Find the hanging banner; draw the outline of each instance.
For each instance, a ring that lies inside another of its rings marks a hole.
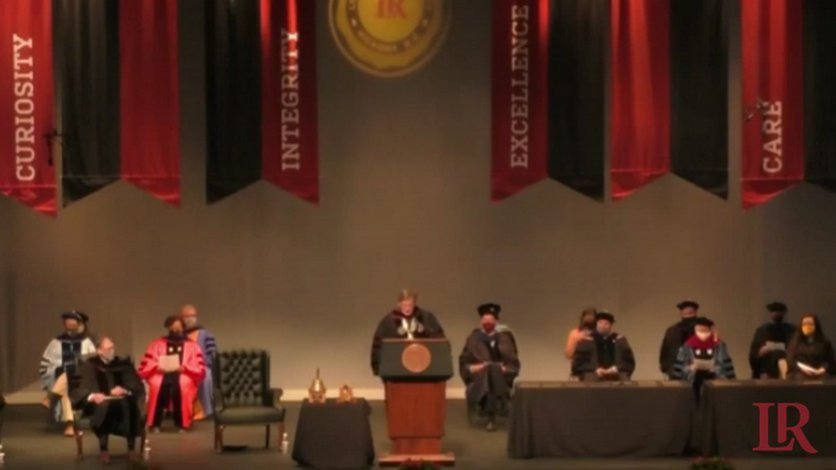
[[[831,190],[836,191],[836,85],[836,18],[836,2],[829,0],[804,0],[804,7],[804,110],[804,135],[806,162],[805,176],[807,181]]]
[[[671,124],[671,172],[716,196],[726,199],[728,193],[728,2],[724,0],[700,0],[696,1],[670,1]]]
[[[804,179],[803,71],[803,2],[796,0],[747,0],[742,3],[742,91],[744,108],[742,166],[742,196],[744,209],[764,203]]]
[[[180,154],[179,145],[180,131],[177,0],[120,1],[119,8],[120,143],[122,178],[134,184],[162,200],[175,205],[180,204]]]
[[[51,0],[3,0],[0,4],[0,89],[0,193],[15,199],[39,212],[54,216],[56,212],[56,177],[51,153],[54,130],[54,91]]]
[[[265,179],[309,202],[319,203],[317,97],[315,35],[315,2],[304,0],[218,0],[207,12],[207,128],[208,139],[207,180],[207,199],[210,203],[218,201],[261,179]]]
[[[493,0],[492,74],[492,150],[491,201],[500,201],[545,178],[547,174],[546,162],[547,144],[547,97],[548,0]]]
[[[548,172],[550,177],[585,195],[600,201],[604,196],[605,114],[605,66],[607,29],[609,25],[609,0],[553,0],[550,7],[548,58]]]
[[[160,199],[178,205],[180,200],[179,133],[179,84],[177,54],[177,0],[150,0],[123,2],[116,0],[56,0],[56,35],[61,48],[61,77],[63,203],[67,206],[120,179],[129,181]]]
[[[262,156],[263,178],[304,200],[318,204],[319,191],[316,54],[315,34],[316,22],[316,2],[304,0],[261,0],[262,120]]]
[[[610,39],[611,46],[610,71],[611,101],[610,118],[611,134],[610,138],[612,198],[618,200],[626,197],[636,190],[668,172],[670,164],[670,68],[669,43],[670,2],[662,0],[612,0]]]

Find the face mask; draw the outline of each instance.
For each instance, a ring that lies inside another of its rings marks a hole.
[[[784,315],[782,314],[777,314],[772,317],[772,321],[777,324],[780,323],[782,323],[784,319]]]
[[[815,331],[815,326],[813,325],[802,325],[801,327],[802,333],[806,336],[811,336]]]
[[[588,329],[590,330],[595,329],[595,320],[589,320],[583,322],[583,328]]]
[[[488,333],[490,333],[494,331],[496,326],[496,324],[494,323],[483,323],[482,326],[483,330]]]
[[[711,333],[709,332],[699,332],[695,335],[702,341],[706,341],[711,335]]]
[[[103,354],[100,353],[100,357],[105,364],[110,363],[115,357],[115,351],[110,351],[110,352]]]
[[[169,337],[173,339],[180,339],[183,337],[183,333],[182,332],[178,332],[170,331],[169,333]]]

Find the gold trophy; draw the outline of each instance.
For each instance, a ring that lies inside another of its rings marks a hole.
[[[326,388],[323,382],[320,377],[320,371],[318,367],[316,370],[316,376],[311,385],[308,391],[309,395],[309,402],[314,403],[325,403],[326,399]]]

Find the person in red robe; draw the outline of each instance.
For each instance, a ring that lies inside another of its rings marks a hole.
[[[171,409],[175,424],[181,432],[191,427],[193,420],[193,406],[201,383],[205,375],[204,357],[198,344],[186,337],[183,321],[179,316],[169,316],[164,323],[168,330],[168,334],[151,342],[139,367],[139,375],[149,384],[149,394],[146,425],[158,433],[166,409]]]

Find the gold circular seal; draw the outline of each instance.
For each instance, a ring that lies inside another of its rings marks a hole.
[[[420,373],[426,370],[429,366],[431,362],[431,353],[427,347],[418,343],[412,343],[403,350],[402,357],[402,364],[409,372],[416,373]]]
[[[382,77],[399,77],[417,70],[430,61],[445,40],[450,24],[451,0],[330,0],[329,21],[331,32],[341,52],[353,64],[365,72]]]

